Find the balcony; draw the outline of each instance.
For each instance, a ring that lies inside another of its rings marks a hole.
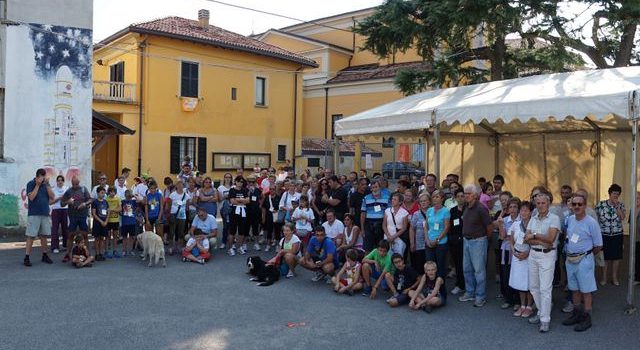
[[[129,84],[120,82],[100,81],[93,81],[93,96],[94,100],[124,103],[136,103],[136,84]]]

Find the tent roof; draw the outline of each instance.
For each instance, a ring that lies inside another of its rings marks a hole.
[[[628,129],[628,123],[620,119],[629,119],[629,95],[634,91],[640,89],[640,66],[613,69],[591,70],[536,76],[430,91],[410,96],[372,109],[341,120],[336,123],[336,134],[340,136],[376,133],[401,132],[428,128],[431,124],[433,112],[436,122],[450,126],[469,123],[479,124],[484,122],[502,130],[495,130],[506,133],[533,128],[529,132],[546,130],[553,124],[571,118],[572,122],[562,123],[562,130],[572,129],[578,130],[596,127],[613,130]]]

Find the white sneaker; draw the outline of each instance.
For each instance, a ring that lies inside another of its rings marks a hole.
[[[228,250],[228,255],[231,256],[235,256],[236,254],[236,249],[233,247]]]
[[[261,248],[260,244],[256,243],[254,245],[254,250],[259,251],[261,250]]]
[[[574,306],[572,302],[571,301],[567,301],[562,309],[562,312],[565,313],[572,313],[574,309]]]
[[[286,278],[291,278],[295,277],[295,273],[294,275],[293,271],[289,270],[289,271],[286,276]]]
[[[226,248],[225,244],[223,243],[219,245],[218,248],[219,249],[223,250],[224,249]]]
[[[245,255],[247,252],[246,248],[244,245],[240,247],[239,251],[241,255]]]
[[[456,286],[451,292],[452,295],[457,295],[461,292],[463,291],[458,287]]]
[[[59,249],[53,249],[53,253],[55,254],[59,254],[60,250],[59,252]]]
[[[269,252],[270,250],[270,246],[267,244],[264,249],[265,252]]]

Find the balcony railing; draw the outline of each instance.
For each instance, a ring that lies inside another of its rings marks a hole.
[[[96,100],[129,103],[136,103],[136,85],[119,82],[101,81],[93,81],[93,98]]]

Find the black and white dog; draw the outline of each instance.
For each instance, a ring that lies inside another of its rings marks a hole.
[[[280,271],[276,267],[272,265],[268,265],[258,256],[252,256],[247,258],[246,264],[248,269],[248,273],[253,276],[249,281],[258,281],[257,286],[270,286],[275,282],[279,280],[280,275]]]

